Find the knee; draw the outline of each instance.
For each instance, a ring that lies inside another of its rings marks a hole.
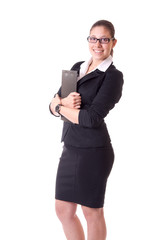
[[[83,213],[85,218],[87,222],[93,222],[93,221],[95,222],[100,220],[100,218],[104,216],[103,208],[91,208],[83,206],[82,207]]]
[[[74,218],[76,211],[76,204],[62,201],[58,200],[56,200],[55,204],[55,208],[56,214],[59,219],[61,222],[68,221],[70,219]]]

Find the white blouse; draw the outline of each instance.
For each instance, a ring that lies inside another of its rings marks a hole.
[[[110,56],[100,63],[96,68],[89,72],[89,73],[96,70],[96,69],[100,69],[98,70],[105,72],[111,64],[112,63],[112,59],[113,59],[111,55]],[[92,58],[90,58],[90,59],[81,64],[80,68],[79,77],[78,75],[78,80],[79,80],[83,77],[85,76],[90,64],[91,64],[92,60]]]

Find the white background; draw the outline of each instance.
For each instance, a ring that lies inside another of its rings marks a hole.
[[[114,167],[109,179],[106,193],[105,206],[105,213],[108,230],[108,240],[143,240],[160,240],[159,224],[160,220],[159,167],[160,156],[159,151],[160,120],[159,113],[160,92],[159,83],[159,44],[160,40],[159,31],[159,9],[158,0],[147,1],[141,0],[129,1],[125,0],[103,1],[77,1],[73,0],[63,1],[39,0],[17,1],[1,0],[0,5],[0,136],[1,143],[0,156],[0,239],[5,240],[15,239],[20,240],[38,240],[65,239],[60,223],[56,217],[54,209],[54,196],[56,172],[62,147],[60,142],[62,122],[49,114],[48,107],[49,103],[53,96],[60,86],[62,69],[70,69],[75,62],[87,59],[89,56],[88,45],[86,40],[91,26],[95,21],[102,19],[110,20],[114,24],[118,41],[114,53],[114,65],[124,73],[124,85],[123,96],[118,105],[109,114],[106,119],[114,148],[116,157]],[[86,231],[86,224],[79,207],[78,212]]]

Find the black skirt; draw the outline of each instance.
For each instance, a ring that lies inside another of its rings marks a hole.
[[[114,160],[114,154],[113,149],[110,143],[107,147],[93,148],[79,148],[68,146],[64,146],[63,149],[58,168],[56,182],[56,193],[55,198],[59,200],[67,201],[76,203],[85,206],[93,208],[99,208],[103,207],[106,187],[107,179],[111,171]]]

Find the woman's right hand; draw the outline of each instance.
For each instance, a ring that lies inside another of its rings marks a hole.
[[[71,92],[66,98],[62,98],[61,101],[62,105],[66,107],[74,109],[73,108],[79,109],[81,105],[81,97],[79,93],[75,92]]]

